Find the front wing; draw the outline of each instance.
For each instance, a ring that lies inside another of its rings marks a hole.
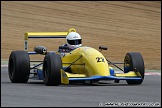
[[[68,73],[61,69],[61,83],[64,84],[69,84],[69,81],[84,81],[99,80],[137,80],[135,81],[140,80],[142,80],[140,73],[138,72],[131,71],[127,73],[116,74],[108,76],[102,76],[94,75],[96,76],[87,77],[83,74],[79,75],[80,74],[76,75],[76,73],[74,77],[72,77],[72,75],[69,77]]]

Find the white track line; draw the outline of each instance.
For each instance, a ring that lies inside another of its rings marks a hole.
[[[145,72],[145,75],[161,75],[161,73],[159,72]],[[122,73],[124,72],[119,71],[115,71],[115,73]],[[1,65],[1,67],[8,67],[8,65]]]

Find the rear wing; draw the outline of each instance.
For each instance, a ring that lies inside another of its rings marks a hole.
[[[69,34],[71,32],[75,32],[77,31],[73,28],[71,28],[66,32],[27,32],[25,33],[24,42],[24,50],[27,51],[28,51],[28,39],[31,38],[66,38],[67,34]]]

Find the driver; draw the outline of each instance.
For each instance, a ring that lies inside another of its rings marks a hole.
[[[68,52],[74,50],[74,49],[82,46],[82,39],[80,35],[76,32],[70,32],[66,37],[66,44],[61,45],[63,46],[67,46],[69,48],[67,49],[59,49],[59,52]]]

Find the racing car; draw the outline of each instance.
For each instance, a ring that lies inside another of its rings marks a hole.
[[[122,63],[118,63],[112,62],[106,58],[104,56],[101,52],[103,50],[107,50],[107,46],[99,46],[98,50],[94,48],[87,46],[82,46],[75,49],[71,51],[64,53],[60,51],[56,50],[57,51],[47,51],[47,48],[44,46],[36,46],[32,52],[28,52],[28,42],[29,38],[66,38],[67,34],[71,32],[76,32],[76,29],[72,28],[71,28],[66,32],[27,32],[25,33],[24,44],[24,50],[20,50],[12,51],[9,57],[8,68],[8,72],[9,78],[12,83],[27,83],[29,79],[43,80],[44,84],[47,86],[57,86],[61,84],[70,84],[70,82],[88,82],[91,84],[104,80],[105,81],[113,80],[115,84],[116,83],[119,83],[120,80],[125,80],[129,84],[141,84],[144,80],[144,74],[145,70],[144,61],[142,56],[140,52],[132,52],[126,53],[123,64],[123,69],[116,65]],[[44,56],[44,60],[30,60],[29,54],[30,55],[35,55],[38,54]],[[116,73],[114,68],[112,67],[114,66],[117,68],[123,72],[121,73]],[[67,49],[67,47],[65,46],[59,46],[58,49]],[[32,65],[30,64],[33,63]]]

